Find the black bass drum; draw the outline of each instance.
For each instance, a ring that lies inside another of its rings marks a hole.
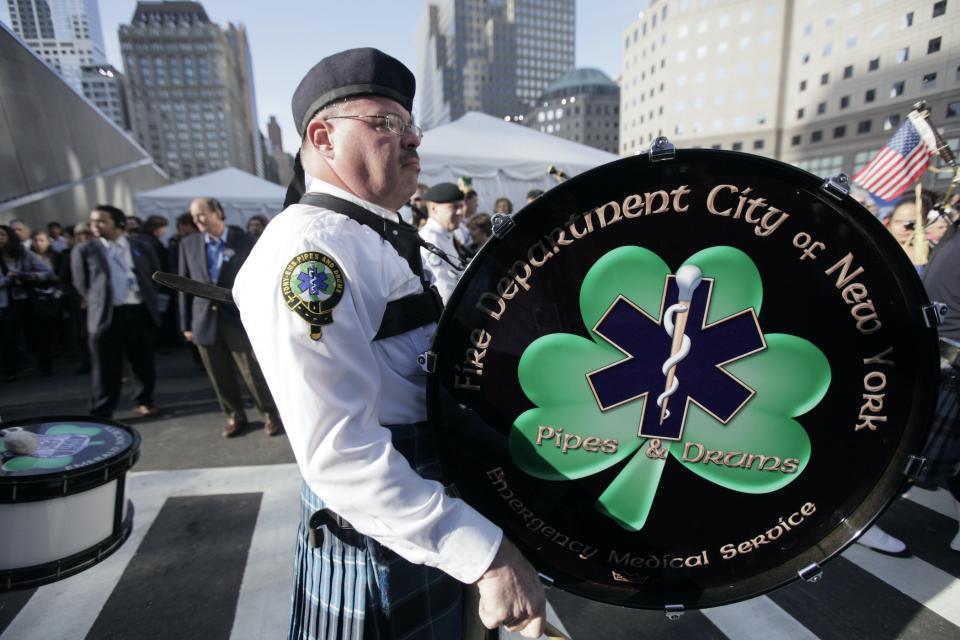
[[[918,464],[936,398],[938,367],[935,313],[907,256],[881,224],[848,196],[845,176],[825,180],[779,162],[734,152],[672,149],[667,143],[650,155],[612,162],[559,185],[503,223],[463,275],[440,321],[432,356],[428,398],[430,417],[439,431],[443,469],[465,500],[498,524],[543,574],[564,589],[593,599],[637,608],[708,608],[756,596],[800,577],[816,580],[822,563],[851,543],[883,511]]]
[[[101,418],[64,416],[36,418],[0,423],[0,592],[31,588],[73,575],[105,559],[126,540],[132,529],[133,505],[126,497],[125,484],[126,474],[139,457],[140,435],[131,427]]]

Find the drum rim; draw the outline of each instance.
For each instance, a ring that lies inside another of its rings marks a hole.
[[[110,419],[91,416],[67,415],[39,416],[0,423],[0,428],[50,422],[76,422],[95,423],[119,428],[128,432],[131,436],[131,443],[127,450],[117,456],[86,466],[75,469],[56,471],[52,473],[27,476],[0,476],[0,504],[16,504],[48,500],[78,494],[107,483],[125,474],[136,462],[139,458],[142,439],[138,431],[132,426]],[[101,477],[102,481],[93,485],[76,486],[77,479]],[[20,497],[16,495],[25,489],[28,493],[26,497]],[[46,491],[41,485],[49,485]]]
[[[806,550],[794,556],[786,563],[727,585],[702,588],[691,601],[683,604],[692,608],[707,608],[735,603],[787,586],[801,578],[800,571],[818,567],[840,554],[855,542],[860,533],[876,522],[899,495],[898,489],[909,479],[904,468],[911,455],[920,456],[935,408],[937,382],[939,378],[936,328],[928,327],[927,347],[929,366],[920,365],[914,379],[911,406],[900,443],[876,483],[861,503],[831,530]],[[918,331],[924,324],[922,308],[931,303],[915,270],[906,254],[880,221],[847,194],[836,200],[824,192],[825,179],[784,162],[748,153],[710,149],[678,149],[674,159],[663,161],[664,166],[683,164],[701,165],[722,160],[738,163],[737,171],[747,173],[751,164],[776,169],[780,180],[804,190],[840,215],[862,237],[869,239],[877,253],[884,255],[899,299],[908,305]],[[515,542],[529,560],[556,586],[574,594],[604,603],[646,609],[660,609],[673,603],[656,604],[631,602],[643,589],[629,590],[585,581],[542,566],[542,554],[528,554],[528,545],[521,541]],[[643,155],[619,159],[592,169],[554,187],[540,198],[561,198],[584,180],[604,174],[614,167],[630,164],[645,167],[662,164]],[[439,406],[439,375],[432,373],[427,376],[427,418],[439,434],[443,432]],[[469,282],[480,268],[484,257],[494,251],[503,239],[492,234],[461,276],[460,283]],[[460,304],[466,287],[457,285],[439,320],[434,340],[434,346],[452,317],[449,311]],[[515,225],[532,215],[529,204],[512,216]],[[440,446],[439,457],[442,469],[446,456]],[[603,204],[600,200],[582,210]],[[917,351],[925,347],[916,344]]]
[[[58,581],[81,572],[101,562],[118,550],[129,537],[133,529],[134,507],[132,500],[126,499],[126,516],[110,535],[92,546],[64,558],[28,567],[0,571],[0,593],[31,589]],[[16,576],[25,574],[30,577],[16,581]]]

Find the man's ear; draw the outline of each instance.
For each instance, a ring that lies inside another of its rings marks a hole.
[[[307,127],[306,138],[309,143],[321,156],[328,157],[332,157],[333,153],[333,145],[331,137],[331,125],[326,121],[317,119],[310,122]]]

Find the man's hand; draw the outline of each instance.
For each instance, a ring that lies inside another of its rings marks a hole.
[[[186,340],[191,343],[193,342],[193,335],[191,331],[184,331],[183,334]]]
[[[544,591],[536,571],[513,544],[504,538],[491,566],[476,583],[480,593],[479,613],[482,623],[489,629],[494,629],[501,625],[528,638],[539,638],[543,633],[546,614],[546,600]]]

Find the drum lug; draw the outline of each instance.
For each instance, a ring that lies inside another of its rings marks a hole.
[[[674,621],[679,619],[684,614],[685,610],[684,605],[678,604],[665,605],[665,614],[668,620]]]
[[[428,373],[434,373],[436,369],[437,354],[432,351],[427,351],[417,356],[417,362],[424,371]]]
[[[798,571],[799,577],[806,582],[811,583],[818,583],[822,577],[822,570],[818,563],[813,563]]]
[[[847,175],[843,173],[839,173],[825,180],[821,186],[821,190],[825,192],[836,200],[841,200],[850,194],[850,181]]]
[[[903,472],[908,478],[916,479],[925,466],[926,464],[926,457],[914,455],[909,455]]]
[[[939,302],[934,302],[930,304],[922,307],[925,323],[928,328],[935,328],[942,325],[946,314],[948,312],[948,308],[946,304]]]
[[[650,162],[657,162],[674,160],[676,156],[676,147],[664,136],[658,136],[653,142],[649,148],[648,153],[648,158]]]
[[[504,237],[516,226],[511,216],[500,214],[495,214],[492,221],[492,229],[494,236],[501,240]]]

